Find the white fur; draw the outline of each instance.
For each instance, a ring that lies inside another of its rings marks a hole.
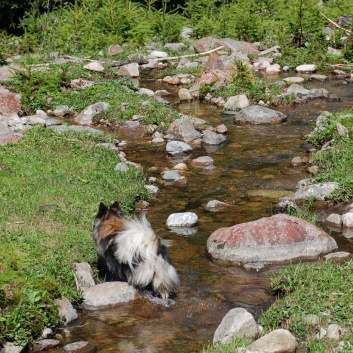
[[[122,263],[127,263],[132,271],[132,278],[128,281],[135,285],[144,287],[152,283],[153,289],[157,291],[167,291],[171,288],[175,288],[179,283],[178,275],[174,267],[164,260],[162,256],[157,254],[159,244],[159,240],[145,216],[144,215],[138,220],[126,220],[124,229],[115,240],[117,247],[115,257]],[[163,241],[164,246],[170,246],[171,242],[167,241]]]

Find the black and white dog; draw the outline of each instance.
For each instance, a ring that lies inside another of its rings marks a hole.
[[[145,215],[143,215],[138,219],[125,219],[121,208],[118,202],[114,202],[109,208],[101,202],[94,223],[94,237],[100,261],[108,272],[117,280],[126,281],[131,284],[140,289],[152,290],[157,295],[164,299],[176,294],[179,284],[179,279],[176,271],[173,266],[169,251],[170,242],[163,240],[156,235]]]

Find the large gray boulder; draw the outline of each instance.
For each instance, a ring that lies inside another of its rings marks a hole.
[[[220,145],[226,142],[227,140],[227,139],[223,134],[219,134],[215,132],[209,130],[205,130],[203,133],[203,135],[202,142],[207,145]]]
[[[194,124],[189,120],[183,118],[179,118],[174,121],[170,126],[168,130],[168,133],[170,133],[176,136],[186,142],[189,142],[202,137],[201,133],[195,129]]]
[[[175,155],[184,154],[192,151],[193,150],[191,146],[190,146],[184,142],[180,141],[171,141],[167,143],[166,148],[166,152],[171,155]]]
[[[92,124],[93,119],[95,115],[96,115],[104,110],[108,109],[109,105],[109,103],[105,102],[99,102],[89,106],[79,113],[79,115],[74,119],[78,124],[83,125],[88,125]]]
[[[293,194],[288,196],[283,197],[281,200],[288,200],[292,201],[301,200],[310,200],[323,201],[331,196],[332,193],[339,188],[339,184],[336,182],[326,182],[324,183],[304,185],[300,186],[297,191]]]
[[[120,282],[109,282],[98,284],[94,286],[87,289],[83,292],[84,300],[83,304],[86,309],[93,310],[101,309],[111,307],[118,304],[134,300],[137,293],[135,288],[125,282]]]
[[[235,114],[235,123],[238,124],[277,124],[285,121],[288,119],[284,113],[277,111],[262,106],[256,105],[246,107],[241,110]]]
[[[283,214],[279,214],[271,217],[267,217],[254,221],[240,224],[225,228],[221,228],[212,233],[207,242],[207,251],[213,258],[226,261],[230,261],[239,264],[259,262],[269,264],[273,263],[286,262],[296,259],[312,259],[337,249],[337,244],[335,240],[325,232],[314,225],[302,219]]]

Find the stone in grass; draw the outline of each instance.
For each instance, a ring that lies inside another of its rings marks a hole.
[[[288,330],[282,329],[277,329],[267,334],[254,342],[247,347],[247,353],[254,353],[264,352],[273,353],[278,352],[294,353],[296,349],[298,344],[295,338]]]
[[[76,311],[68,299],[69,298],[63,297],[60,299],[56,299],[55,302],[58,305],[59,309],[59,317],[63,319],[64,319],[65,323],[67,324],[77,319],[78,315]]]
[[[244,338],[252,341],[256,337],[258,333],[258,327],[254,318],[253,315],[243,308],[234,308],[227,313],[216,330],[213,339],[214,344],[218,343],[227,344],[232,342],[236,338]]]

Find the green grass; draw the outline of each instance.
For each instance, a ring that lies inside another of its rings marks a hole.
[[[317,151],[312,157],[312,163],[319,165],[322,169],[315,178],[316,182],[325,182],[332,181],[340,183],[340,189],[333,193],[332,198],[336,201],[349,201],[353,196],[353,142],[352,138],[353,120],[353,109],[335,114],[326,118],[322,129],[312,134],[307,141],[317,145],[321,145],[328,141],[332,141],[332,146],[328,149]],[[344,137],[339,137],[336,126],[339,122],[347,128],[348,134]]]
[[[279,328],[287,328],[298,338],[309,342],[310,352],[329,352],[328,348],[337,346],[338,342],[331,342],[327,340],[318,341],[314,336],[318,333],[319,327],[303,322],[303,315],[314,314],[320,316],[320,326],[325,327],[329,324],[338,324],[345,330],[340,339],[345,344],[345,348],[351,348],[352,340],[353,316],[353,294],[352,290],[353,282],[353,261],[350,261],[339,263],[332,261],[321,261],[314,264],[304,264],[292,265],[272,277],[271,288],[283,298],[279,299],[259,318],[258,322],[264,326],[266,332]],[[343,352],[350,352],[350,350],[343,350]]]
[[[113,169],[121,161],[116,153],[104,147],[94,146],[101,139],[88,134],[59,133],[43,128],[33,128],[27,132],[24,139],[16,144],[0,147],[0,161],[3,167],[0,171],[1,191],[0,230],[2,246],[0,248],[0,341],[13,341],[17,344],[25,344],[41,333],[44,327],[55,327],[59,324],[57,308],[53,300],[64,295],[73,301],[80,300],[81,296],[76,290],[72,269],[72,263],[85,261],[95,264],[97,259],[92,234],[93,220],[101,200],[108,204],[118,199],[127,213],[131,212],[137,199],[148,197],[144,188],[144,176],[141,170],[132,167],[126,174]]]
[[[245,339],[240,338],[236,338],[232,343],[228,344],[222,344],[220,343],[215,345],[211,344],[206,347],[202,348],[202,353],[231,353],[238,352],[237,348],[243,348],[243,349],[247,347],[247,343]]]

